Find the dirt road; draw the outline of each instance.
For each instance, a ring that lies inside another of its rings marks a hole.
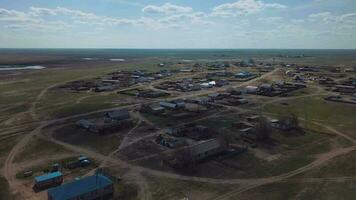
[[[75,152],[86,155],[104,163],[111,163],[111,164],[130,169],[130,171],[134,176],[136,181],[140,187],[140,198],[145,199],[149,199],[150,195],[148,187],[144,180],[143,173],[158,177],[162,177],[188,181],[195,181],[216,184],[243,184],[244,186],[221,196],[215,199],[226,199],[234,196],[240,193],[254,188],[263,185],[271,183],[284,181],[292,177],[325,164],[334,158],[348,153],[356,149],[355,146],[340,149],[336,149],[324,154],[311,163],[300,168],[287,173],[276,176],[252,179],[218,179],[199,177],[186,176],[173,173],[156,170],[134,165],[122,160],[112,157],[112,154],[108,155],[104,155],[87,149],[59,141],[55,140],[51,134],[45,135],[40,134],[41,130],[45,127],[56,123],[88,115],[112,110],[114,108],[110,108],[87,113],[80,114],[58,119],[50,120],[41,122],[39,126],[31,132],[23,137],[13,148],[6,159],[4,167],[4,175],[9,183],[11,190],[20,194],[25,199],[32,197],[34,192],[29,192],[21,183],[16,180],[14,176],[17,172],[13,170],[13,162],[14,158],[27,144],[34,135],[36,135],[55,143],[63,146],[63,147]],[[211,90],[205,90],[183,95],[176,97],[169,98],[166,100],[171,100],[179,98],[189,98],[225,90],[225,88],[215,88]],[[278,68],[257,78],[247,82],[235,85],[234,87],[242,87],[251,84],[255,81],[266,78],[279,70]],[[50,87],[48,87],[38,95],[30,110],[31,115],[33,115],[35,119],[38,119],[35,108],[37,103]],[[122,148],[137,142],[136,140],[129,141],[128,139],[124,140],[118,149]],[[341,136],[345,135],[330,127],[325,127],[330,131]],[[131,104],[133,105],[122,106],[117,108],[131,108],[141,105],[139,104]],[[135,117],[142,121],[150,122],[148,120],[139,115]],[[138,124],[130,131],[130,132],[137,128]],[[149,102],[156,102],[161,100],[153,100]],[[144,137],[136,139],[140,140],[144,138]]]

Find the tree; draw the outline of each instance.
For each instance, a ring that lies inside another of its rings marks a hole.
[[[299,126],[299,120],[297,115],[293,113],[288,113],[290,114],[283,115],[279,117],[279,121],[280,125],[283,129],[297,129]]]
[[[218,139],[220,143],[223,147],[228,147],[232,140],[233,141],[234,139],[234,135],[233,133],[228,131],[229,130],[222,130],[219,135]]]
[[[260,116],[259,120],[255,127],[255,131],[257,138],[255,139],[260,140],[267,140],[269,139],[272,132],[272,129],[269,122],[268,121],[266,117]]]

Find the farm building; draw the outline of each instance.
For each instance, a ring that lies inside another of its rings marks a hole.
[[[76,122],[76,126],[79,128],[88,129],[95,124],[93,124],[93,123],[87,120],[82,119]]]
[[[171,110],[176,109],[178,108],[178,105],[174,103],[166,102],[161,102],[159,103],[161,107],[169,109],[173,109]]]
[[[216,155],[220,153],[225,149],[217,139],[212,139],[204,141],[203,141],[192,146],[191,146],[189,150],[190,150],[193,160],[197,161],[205,159],[208,157]]]
[[[62,184],[63,180],[63,175],[61,172],[57,171],[52,173],[42,175],[40,176],[35,177],[35,182],[34,189],[37,190],[47,189],[48,188],[57,186]]]
[[[97,174],[92,176],[86,177],[48,190],[48,200],[72,200],[76,199],[87,200],[94,200],[99,199],[103,200],[108,199],[112,199],[114,192],[113,183],[110,179],[105,176],[100,174]]]
[[[103,134],[108,133],[112,133],[114,132],[130,126],[132,123],[132,121],[130,120],[122,120],[118,121],[114,121],[101,123],[95,123],[95,125],[91,126],[89,129],[90,132]]]
[[[111,111],[106,113],[106,117],[113,121],[118,121],[123,120],[130,119],[130,115],[128,110],[114,110],[116,111]]]

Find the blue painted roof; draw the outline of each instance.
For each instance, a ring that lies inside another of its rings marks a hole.
[[[38,182],[40,182],[55,178],[62,176],[62,173],[58,171],[57,172],[53,172],[53,173],[46,174],[39,176],[35,177],[35,181]]]
[[[89,176],[60,186],[53,188],[52,188],[48,190],[48,194],[54,199],[52,200],[67,200],[95,190],[101,188],[108,186],[112,184],[112,181],[104,175],[99,174],[97,175]]]

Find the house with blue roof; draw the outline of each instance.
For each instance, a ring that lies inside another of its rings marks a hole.
[[[114,191],[113,182],[107,177],[101,174],[95,174],[97,175],[90,176],[68,183],[62,185],[48,190],[48,200],[74,200],[78,199],[85,200],[94,200],[98,199],[103,200],[110,199],[113,197]]]
[[[34,189],[37,190],[47,189],[48,188],[60,185],[63,181],[63,175],[61,172],[58,171],[50,173],[35,177],[35,182]]]

